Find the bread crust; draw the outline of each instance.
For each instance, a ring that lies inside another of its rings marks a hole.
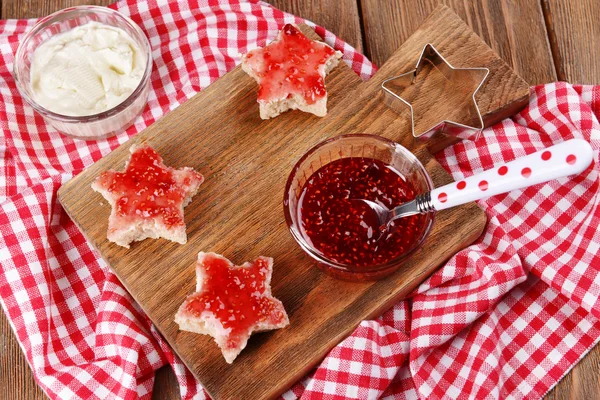
[[[325,96],[319,99],[312,104],[308,104],[303,96],[297,94],[293,94],[289,97],[277,99],[273,99],[269,101],[258,100],[259,105],[260,117],[264,120],[274,118],[284,112],[290,110],[298,110],[313,114],[317,116],[322,117],[327,114],[327,100],[328,96],[326,92]],[[319,66],[319,73],[323,79],[331,70],[337,66],[342,56],[341,51],[335,51],[333,56],[329,58],[324,65]],[[257,73],[248,61],[248,55],[254,55],[255,49],[242,56],[242,61],[241,65],[242,69],[258,83],[260,84],[261,80]],[[277,37],[272,43],[282,40],[283,29]],[[321,42],[325,46],[332,48],[325,43]]]
[[[162,238],[182,244],[187,242],[186,228],[185,224],[168,227],[158,218],[137,218],[126,221],[117,215],[117,210],[116,203],[119,198],[109,191],[109,186],[101,178],[101,174],[91,185],[92,189],[102,195],[110,205],[112,210],[109,219],[107,234],[108,240],[126,248],[130,248],[130,243],[137,241],[141,241],[147,238]],[[195,196],[204,180],[203,176],[192,169],[187,167],[176,169],[164,166],[171,170],[174,179],[177,184],[187,188],[186,193],[181,206],[181,213],[183,216],[183,208],[191,202],[193,196]],[[138,146],[134,144],[130,148],[130,153],[133,154],[137,151],[147,148],[153,149],[147,145]],[[189,185],[185,185],[185,180],[191,176],[198,179],[192,179]],[[125,164],[125,171],[129,166],[131,156]]]
[[[262,260],[266,261],[268,270],[266,274],[265,283],[265,288],[263,296],[267,297],[276,304],[276,311],[280,311],[284,316],[279,323],[273,323],[267,320],[258,322],[249,328],[246,336],[242,337],[238,345],[232,348],[228,343],[230,338],[231,328],[226,329],[215,315],[210,312],[205,311],[198,315],[189,310],[188,305],[197,295],[203,291],[206,277],[205,272],[205,260],[216,259],[221,260],[227,264],[231,269],[248,268],[254,263],[247,262],[240,266],[236,266],[223,256],[212,252],[209,253],[199,252],[196,267],[196,293],[189,295],[180,307],[173,320],[179,325],[180,330],[209,335],[212,336],[219,347],[227,363],[231,364],[246,346],[249,338],[253,333],[266,331],[283,328],[289,325],[289,319],[282,303],[277,299],[272,296],[270,283],[272,275],[273,265],[273,259],[268,257],[260,257],[256,260]]]

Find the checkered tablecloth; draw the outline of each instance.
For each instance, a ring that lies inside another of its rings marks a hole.
[[[283,398],[540,398],[600,339],[600,219],[598,171],[598,150],[600,146],[600,88],[557,83],[534,87],[529,107],[515,116],[485,130],[479,141],[460,143],[437,155],[439,160],[456,180],[573,137],[588,139],[594,149],[595,164],[579,175],[480,201],[489,218],[485,233],[475,244],[461,251],[416,290],[411,298],[396,305],[376,320],[362,322],[353,334],[335,347],[316,370],[284,394]],[[155,370],[168,363],[174,368],[184,400],[207,396],[58,204],[55,194],[59,186],[227,72],[239,62],[239,53],[267,43],[284,23],[300,20],[260,2],[153,2],[129,0],[111,6],[137,21],[149,38],[155,58],[149,106],[128,131],[107,140],[89,142],[67,139],[50,128],[18,95],[11,72],[18,42],[35,20],[0,21],[0,227],[0,301],[39,384],[52,399],[151,398]],[[365,80],[375,72],[370,62],[332,34],[317,27],[328,43],[343,52],[345,61]]]

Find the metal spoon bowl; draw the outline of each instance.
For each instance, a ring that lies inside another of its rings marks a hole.
[[[377,216],[380,226],[380,232],[384,232],[392,221],[407,216],[431,212],[448,208],[541,183],[554,179],[581,173],[590,165],[593,159],[593,151],[589,143],[580,139],[572,139],[537,152],[494,167],[490,169],[460,181],[448,184],[417,196],[414,200],[402,204],[390,210],[374,201],[363,199],[353,199],[365,203]]]

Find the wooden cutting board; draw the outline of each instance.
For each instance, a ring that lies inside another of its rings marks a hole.
[[[282,200],[287,177],[293,166],[306,151],[324,139],[344,133],[374,133],[394,140],[414,150],[438,186],[450,182],[451,178],[425,149],[414,146],[410,134],[409,121],[385,107],[380,92],[381,80],[413,68],[425,43],[430,41],[455,66],[487,66],[491,73],[477,96],[486,123],[491,124],[515,112],[527,102],[529,87],[448,8],[440,6],[369,82],[363,82],[344,64],[336,68],[327,79],[330,112],[324,119],[292,110],[268,122],[259,119],[255,82],[237,67],[181,106],[62,186],[57,195],[64,208],[189,368],[200,380],[210,395],[215,399],[271,398],[280,394],[311,370],[334,346],[351,333],[362,320],[376,317],[407,294],[447,259],[479,237],[486,223],[485,214],[474,203],[438,213],[433,229],[424,246],[407,261],[402,269],[387,279],[373,283],[351,283],[335,280],[322,273],[293,240],[285,225]],[[224,255],[238,265],[262,255],[274,257],[273,294],[285,304],[292,325],[282,330],[254,335],[246,348],[232,365],[227,365],[212,338],[178,330],[173,318],[182,301],[195,287],[194,265],[198,251],[213,251]],[[107,169],[122,169],[128,157],[130,144],[148,142],[163,156],[166,164],[175,167],[189,166],[204,174],[206,181],[185,211],[188,239],[187,245],[149,239],[135,244],[128,250],[107,241],[106,232],[110,207],[90,186],[94,178]]]

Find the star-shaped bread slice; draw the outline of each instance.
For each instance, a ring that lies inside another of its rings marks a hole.
[[[324,81],[325,76],[337,65],[342,53],[321,42],[312,40],[305,36],[298,27],[287,23],[280,32],[276,40],[263,48],[258,48],[249,52],[242,57],[242,69],[259,83],[258,98],[261,119],[267,119],[272,118],[290,109],[297,109],[323,117],[327,112],[327,93]]]
[[[103,172],[92,184],[92,189],[102,194],[112,207],[108,225],[107,239],[119,245],[128,248],[130,243],[148,238],[163,238],[183,244],[187,242],[183,209],[197,192],[204,179],[201,174],[188,167],[177,169],[165,166],[161,156],[151,147],[147,145],[138,146],[134,145],[130,149],[131,155],[124,172],[111,170]]]
[[[273,258],[261,257],[252,262],[247,262],[240,266],[236,266],[220,254],[199,252],[196,267],[197,291],[188,296],[177,312],[175,319],[181,330],[213,336],[227,363],[231,363],[245,347],[252,333],[282,328],[290,323],[282,303],[272,296],[270,285],[273,267]]]

